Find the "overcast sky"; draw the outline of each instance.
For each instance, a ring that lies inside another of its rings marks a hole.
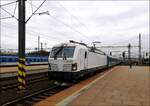
[[[45,48],[45,42],[47,47],[51,47],[55,44],[62,42],[66,42],[71,39],[73,40],[80,41],[84,42],[90,45],[94,41],[98,41],[103,42],[97,46],[106,45],[122,45],[126,46],[129,42],[132,45],[138,45],[138,34],[141,33],[142,35],[142,46],[143,50],[149,51],[149,11],[149,1],[135,1],[137,0],[129,1],[72,1],[49,1],[47,0],[37,12],[37,13],[42,12],[49,11],[50,15],[35,15],[30,19],[26,25],[26,48],[33,48],[37,47],[38,36],[42,37],[41,38],[41,42],[43,42]],[[18,31],[17,20],[13,18],[5,19],[1,20],[1,48],[17,48],[18,42]],[[26,20],[32,13],[32,8],[34,12],[38,6],[43,2],[42,0],[38,1],[32,1],[33,7],[31,5],[31,1],[27,0],[26,5]],[[1,7],[13,15],[15,7],[15,3],[10,5]],[[1,9],[1,18],[2,18],[11,16]],[[18,6],[16,9],[15,16],[18,17]],[[11,1],[2,1],[1,4],[5,4]]]

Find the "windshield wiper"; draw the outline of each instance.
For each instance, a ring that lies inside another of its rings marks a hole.
[[[63,60],[67,60],[67,58],[65,52],[63,54]]]
[[[57,58],[57,54],[61,51],[62,51],[63,47],[62,45],[54,55],[54,60],[58,59]]]

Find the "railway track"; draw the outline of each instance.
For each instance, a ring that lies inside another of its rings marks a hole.
[[[0,86],[1,86],[0,90],[3,90],[10,89],[14,88],[18,86],[18,83],[17,76],[13,77],[1,78],[0,81]],[[42,72],[40,73],[32,74],[28,75],[26,81],[27,81],[27,85],[40,81],[44,80],[48,80],[48,73],[46,72]]]
[[[1,98],[0,105],[3,106],[30,106],[37,102],[42,100],[48,97],[49,96],[51,96],[73,85],[74,84],[71,84],[67,86],[61,86],[58,84],[54,83],[54,81],[50,81],[47,76],[42,76],[37,78],[38,75],[34,75],[37,77],[35,78],[33,78],[33,75],[29,81],[28,79],[28,83],[27,88],[23,93],[18,93],[17,85],[12,85],[14,84],[10,85],[8,83],[8,86],[5,85],[5,88],[3,85],[1,91],[1,96],[0,94]],[[81,78],[81,81],[89,78],[90,77],[94,76],[97,73],[95,73],[88,75],[89,76],[83,78],[82,80]],[[99,73],[103,74],[107,70],[100,70],[102,71],[98,72]],[[39,77],[41,75],[40,73]],[[79,80],[78,84],[80,82]]]
[[[47,98],[48,97],[53,95],[65,89],[67,87],[63,87],[58,85],[53,85],[53,86],[48,88],[37,91],[34,93],[24,96],[21,97],[17,99],[11,101],[4,104],[1,105],[3,106],[30,106],[37,102]]]
[[[30,106],[34,103],[46,98],[49,96],[50,96],[57,93],[58,92],[64,89],[66,87],[61,87],[58,85],[54,84],[54,81],[50,81],[48,78],[48,73],[46,72],[39,73],[33,74],[28,75],[27,78],[27,87],[25,91],[21,93],[22,92],[18,92],[18,85],[17,76],[13,77],[1,78],[0,81],[0,86],[1,93],[0,97],[1,101],[0,102],[0,106]]]
[[[48,75],[47,72],[42,72],[44,73],[39,73],[28,75],[26,80],[27,82],[27,89],[23,94],[19,94],[18,91],[18,84],[17,77],[1,78],[0,81],[0,87],[1,85],[0,89],[1,91],[0,100],[1,98],[0,105],[2,105],[4,103],[8,102],[14,99],[20,98],[20,96],[24,95],[24,96],[42,89],[49,88],[47,87],[53,83],[49,81],[47,75]],[[39,85],[43,85],[44,86],[39,86]]]

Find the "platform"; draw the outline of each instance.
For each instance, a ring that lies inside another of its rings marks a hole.
[[[109,71],[108,71],[103,75],[99,75],[93,76],[96,78],[91,78],[86,81],[82,81],[82,82],[71,87],[61,92],[42,101],[34,105],[37,106],[53,106],[51,105],[63,106],[67,105],[72,106],[94,106],[102,105],[100,106],[109,105],[116,105],[120,106],[127,105],[146,106],[150,106],[150,92],[149,94],[150,88],[150,67],[139,66],[133,67],[131,69],[127,66],[115,66],[117,67],[113,68]]]
[[[6,73],[13,72],[17,72],[18,71],[18,67],[0,67],[0,73]],[[26,70],[28,71],[33,70],[31,71],[35,70],[48,69],[48,65],[38,65],[36,66],[26,66]]]
[[[18,65],[18,62],[0,62],[0,67],[9,67],[13,66]],[[44,65],[49,63],[47,62],[31,62],[27,63],[26,61],[26,66],[35,65],[39,64],[37,65]]]
[[[18,67],[0,67],[0,79],[11,77],[16,77],[18,74]],[[48,65],[39,65],[35,66],[26,66],[26,73],[29,74],[34,74],[39,73],[48,72]]]

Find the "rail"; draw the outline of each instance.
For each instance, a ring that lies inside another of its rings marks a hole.
[[[43,99],[45,98],[44,97],[47,98],[45,97],[50,96],[51,96],[57,93],[62,90],[59,86],[60,85],[53,85],[53,86],[48,88],[37,91],[35,93],[29,94],[25,96],[23,96],[21,97],[6,103],[5,103],[0,106],[6,106],[19,105],[19,104],[25,106],[29,106],[30,104],[30,106],[34,103]],[[42,95],[46,95],[43,93],[49,94],[46,96],[41,96]],[[42,97],[43,97],[42,99],[41,97]],[[36,97],[36,101],[35,99]]]
[[[11,77],[5,78],[0,80],[1,86],[0,90],[2,91],[3,90],[10,89],[14,88],[18,86],[18,83],[17,76],[15,77]],[[27,84],[27,85],[40,81],[44,80],[48,80],[48,72],[42,72],[40,73],[32,74],[28,75],[27,80],[26,78]]]

